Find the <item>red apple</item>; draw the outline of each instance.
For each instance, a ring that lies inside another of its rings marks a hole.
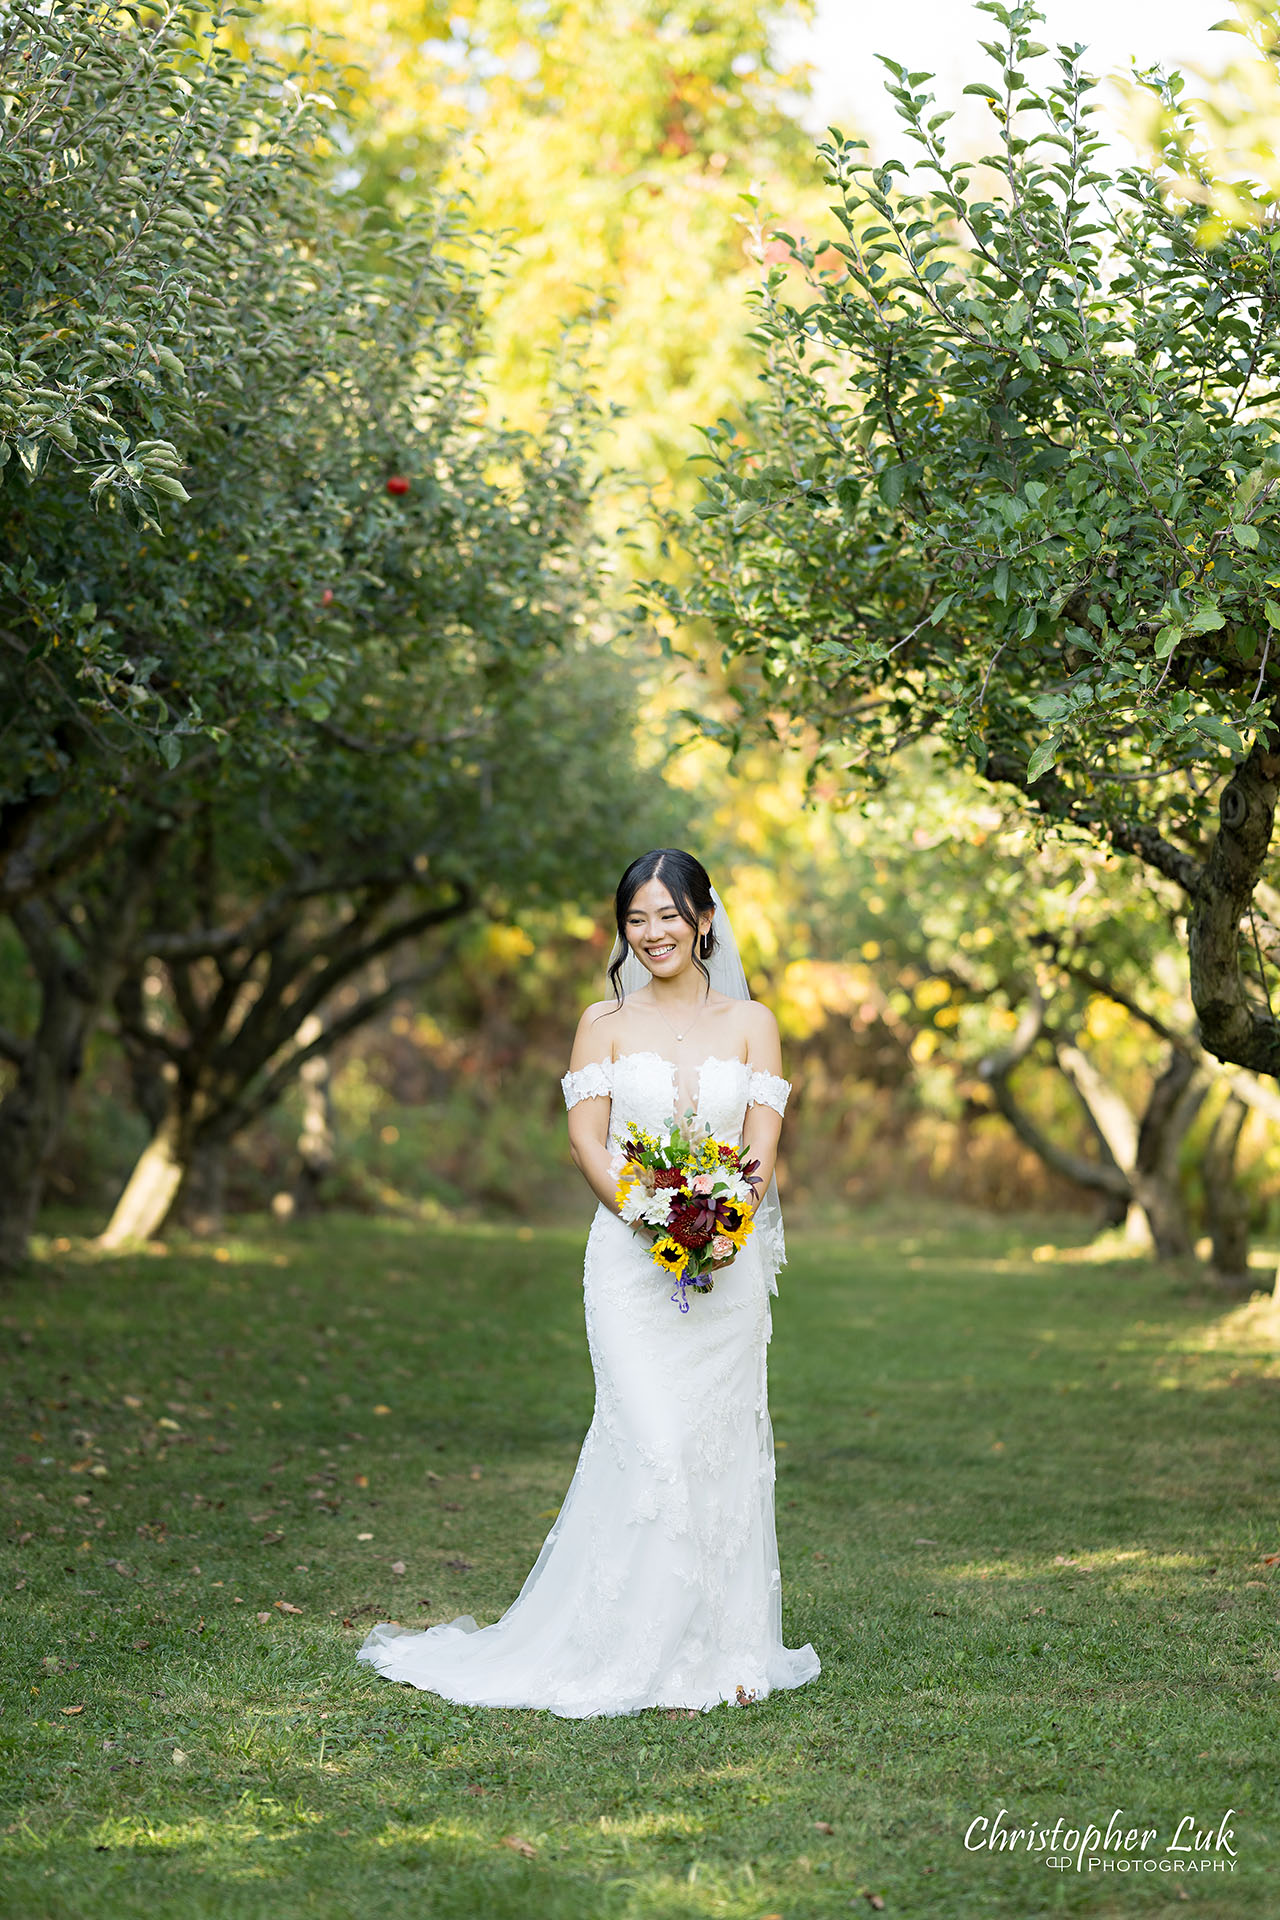
[[[334,591],[330,588],[326,587],[323,591],[321,598],[321,606],[327,606],[333,602],[334,596]]]
[[[410,482],[407,477],[400,475],[393,475],[386,480],[386,490],[390,495],[399,496],[407,494],[410,489]]]

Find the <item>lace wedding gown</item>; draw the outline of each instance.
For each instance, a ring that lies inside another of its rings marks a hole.
[[[384,1622],[373,1628],[357,1655],[383,1675],[462,1704],[546,1709],[565,1718],[627,1714],[652,1707],[701,1709],[804,1684],[821,1671],[812,1645],[790,1650],[782,1642],[780,1573],[774,1521],[774,1448],[767,1402],[766,1349],[772,1329],[768,1296],[785,1255],[780,1236],[759,1227],[707,1294],[690,1293],[687,1314],[673,1304],[670,1285],[649,1258],[648,1243],[600,1205],[588,1236],[584,1280],[586,1326],[596,1385],[595,1411],[564,1503],[516,1600],[495,1624],[480,1628],[470,1614],[422,1631]],[[566,1104],[605,1094],[611,1098],[609,1144],[616,1149],[630,1122],[653,1131],[671,1120],[677,1097],[675,1064],[657,1053],[637,1052],[563,1076]],[[764,1102],[783,1112],[790,1084],[739,1061],[712,1058],[697,1073],[697,1113],[720,1138],[739,1139],[749,1103]]]

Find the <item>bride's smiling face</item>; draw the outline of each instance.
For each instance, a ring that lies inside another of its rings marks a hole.
[[[711,915],[707,915],[705,927],[695,928],[683,919],[666,885],[657,877],[643,884],[633,897],[626,919],[626,936],[630,946],[653,976],[663,979],[671,979],[692,968],[695,942],[711,923]]]

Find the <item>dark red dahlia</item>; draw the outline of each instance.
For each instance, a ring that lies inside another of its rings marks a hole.
[[[708,1244],[716,1230],[714,1211],[699,1196],[691,1196],[673,1204],[666,1230],[681,1245],[691,1250],[697,1250]]]
[[[686,1177],[684,1172],[677,1168],[658,1170],[655,1176],[655,1189],[678,1189],[684,1186]]]

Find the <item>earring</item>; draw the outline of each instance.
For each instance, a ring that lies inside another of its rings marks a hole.
[[[712,950],[712,937],[709,929],[700,936],[699,945],[700,957],[705,960],[711,956]]]

